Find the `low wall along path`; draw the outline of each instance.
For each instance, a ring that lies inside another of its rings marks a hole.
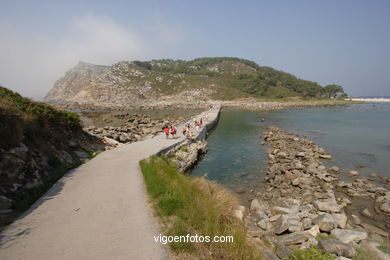
[[[177,139],[166,139],[165,134],[161,134],[151,139],[133,143],[102,153],[86,163],[68,173],[61,179],[27,211],[3,231],[0,235],[0,259],[4,260],[29,259],[123,259],[169,259],[168,250],[160,244],[155,242],[154,237],[161,233],[149,205],[142,174],[139,167],[139,161],[183,142],[182,126],[178,127]],[[208,111],[208,121],[204,121],[204,125],[196,137],[205,138],[207,131],[216,124],[219,116],[220,107],[215,107]],[[205,117],[203,112],[196,118]]]

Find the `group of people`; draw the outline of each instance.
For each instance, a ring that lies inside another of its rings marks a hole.
[[[164,130],[167,140],[171,134],[172,136],[172,138],[175,139],[176,137],[177,132],[177,128],[174,126],[167,126]],[[191,122],[188,122],[183,129],[183,135],[186,139],[191,138],[195,135],[193,133],[191,130]],[[195,119],[194,122],[194,127],[195,127],[197,132],[199,132],[203,124],[203,118],[202,116],[199,120]],[[204,116],[206,121],[208,121],[208,115],[206,112]]]
[[[164,132],[166,136],[167,140],[168,139],[170,134],[171,134],[174,140],[176,138],[177,128],[175,126],[169,126],[171,127],[166,127],[164,130]]]

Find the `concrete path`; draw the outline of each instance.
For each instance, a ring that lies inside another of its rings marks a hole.
[[[139,168],[139,161],[182,141],[182,125],[178,129],[178,139],[166,139],[164,135],[160,135],[154,138],[134,143],[103,153],[67,174],[60,180],[25,213],[0,234],[0,260],[35,259],[69,259],[73,260],[106,259],[169,259],[168,249],[155,241],[154,237],[161,233],[148,203],[142,174]],[[209,117],[206,128],[217,120],[219,108],[208,111]]]

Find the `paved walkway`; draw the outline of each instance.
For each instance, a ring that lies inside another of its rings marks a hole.
[[[168,249],[155,241],[154,236],[159,235],[160,231],[148,202],[142,175],[139,168],[139,161],[182,141],[182,125],[178,129],[179,139],[167,139],[162,135],[147,140],[134,143],[103,153],[67,174],[60,180],[23,215],[1,233],[0,260],[35,259],[67,259],[71,260],[108,259],[169,259]],[[207,125],[217,119],[219,108],[208,111],[209,117]]]

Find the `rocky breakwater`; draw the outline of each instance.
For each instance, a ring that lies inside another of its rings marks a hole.
[[[176,168],[182,172],[186,172],[190,170],[198,161],[201,156],[207,153],[208,149],[207,141],[203,140],[199,140],[187,139],[184,143],[180,145],[173,148],[165,153],[165,157],[167,158],[176,165]]]
[[[266,238],[270,242],[277,256],[281,258],[287,257],[294,248],[307,248],[311,246],[316,246],[335,255],[350,258],[354,256],[356,252],[355,247],[366,244],[368,240],[382,241],[388,238],[388,233],[384,230],[371,224],[365,223],[357,216],[346,210],[354,202],[349,195],[348,189],[357,191],[354,184],[346,184],[337,178],[336,174],[340,172],[338,167],[327,168],[322,164],[321,159],[331,159],[331,155],[308,139],[302,139],[295,135],[275,127],[269,127],[263,135],[264,140],[263,144],[269,143],[269,167],[265,176],[265,192],[258,192],[251,202],[248,214],[246,215],[236,212],[236,216],[243,219],[249,235],[259,240]],[[380,197],[372,195],[378,201],[378,205],[383,205],[387,200],[388,192],[383,188],[376,188],[370,186],[373,195],[378,193]],[[362,187],[361,193],[366,192]]]
[[[115,116],[125,122],[118,126],[106,126],[102,127],[90,126],[85,128],[84,130],[95,136],[102,138],[103,142],[107,144],[106,149],[111,149],[117,147],[121,145],[138,141],[142,140],[149,136],[153,137],[162,132],[165,127],[176,126],[180,124],[180,119],[152,119],[146,115],[138,114],[124,114]]]

